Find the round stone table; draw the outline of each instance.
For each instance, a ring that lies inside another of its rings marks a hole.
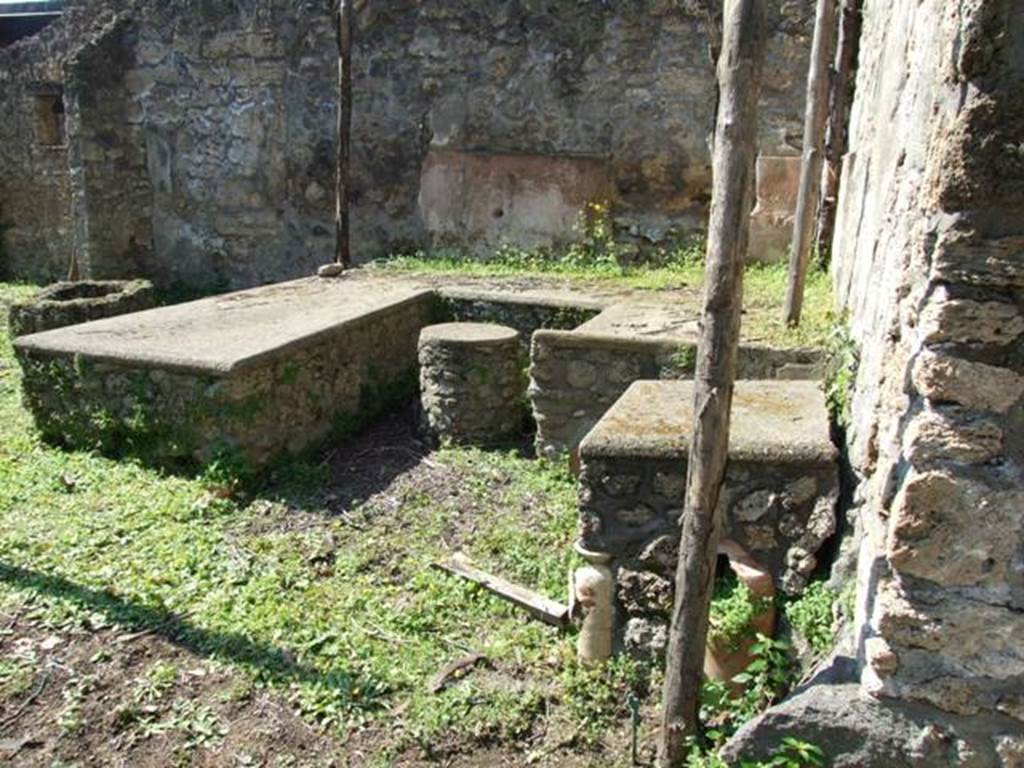
[[[489,323],[455,322],[428,326],[420,332],[418,349],[423,427],[435,438],[462,444],[493,445],[509,441],[520,433],[523,425],[524,363],[517,331],[508,327]]]

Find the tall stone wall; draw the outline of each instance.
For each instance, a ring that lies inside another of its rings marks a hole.
[[[68,59],[111,24],[116,9],[126,4],[118,0],[65,0],[63,16],[37,33],[0,49],[0,232],[0,279],[28,279],[46,282],[66,277],[79,234],[73,213],[76,182],[73,155],[77,130],[72,112],[74,87],[68,83]]]
[[[134,64],[137,34],[128,14],[119,14],[91,34],[69,57],[65,65],[71,181],[71,207],[74,230],[73,245],[80,272],[94,279],[111,279],[123,275],[160,274],[150,260],[153,250],[153,194],[149,176],[145,139],[140,126],[142,113],[128,80],[128,74]]]
[[[596,195],[612,198],[620,225],[641,242],[666,241],[702,226],[710,193],[708,140],[716,98],[703,17],[694,4],[677,0],[631,0],[624,2],[506,0],[376,1],[355,4],[353,164],[353,237],[357,260],[412,247],[512,243],[540,246],[573,236],[574,212]],[[41,60],[65,66],[73,192],[51,199],[62,216],[74,198],[75,238],[84,265],[98,275],[143,275],[163,283],[236,287],[306,274],[332,254],[336,52],[330,4],[284,0],[235,0],[226,3],[105,0],[88,4],[93,15],[117,11],[119,21],[85,31],[63,19],[50,27],[68,43],[51,60],[39,37],[18,44]],[[761,149],[768,156],[798,153],[812,0],[773,0],[768,4],[771,30],[762,107]],[[8,238],[19,275],[45,276],[22,239]],[[4,200],[34,171],[2,157]]]
[[[860,549],[856,644],[863,688],[879,696],[925,703],[954,714],[1024,719],[1024,344],[1024,5],[1016,1],[866,0],[860,65],[833,252],[837,299],[846,310],[861,353],[849,432],[850,459],[861,480],[856,494],[864,536]]]
[[[0,152],[0,279],[28,276],[51,280],[66,274],[71,240],[70,201],[66,138],[43,130],[42,120],[61,122],[59,113],[46,115],[40,115],[36,110],[46,110],[46,100],[61,94],[63,78],[61,68],[66,42],[63,25],[51,25],[33,38],[0,49]]]
[[[247,1],[232,3],[139,3],[82,46],[68,69],[75,121],[71,160],[76,173],[75,200],[83,202],[78,221],[84,255],[93,272],[143,274],[160,283],[225,288],[258,284],[308,274],[329,257],[332,248],[333,104],[330,84],[334,38],[327,4]]]

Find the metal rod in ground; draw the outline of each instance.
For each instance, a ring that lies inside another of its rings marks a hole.
[[[704,293],[694,391],[694,424],[688,460],[688,473],[672,619],[668,640],[661,726],[658,747],[659,764],[666,767],[682,765],[688,737],[697,735],[699,694],[708,626],[708,615],[721,520],[717,510],[726,461],[742,299],[742,278],[752,205],[757,137],[757,110],[764,46],[763,2],[759,0],[727,0],[723,21],[723,44],[717,67],[720,95],[714,144],[712,195]]]

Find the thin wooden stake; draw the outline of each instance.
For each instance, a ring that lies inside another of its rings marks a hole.
[[[339,0],[337,16],[338,70],[338,86],[336,196],[336,238],[335,261],[347,269],[351,265],[349,208],[350,194],[350,142],[352,107],[351,54],[352,25],[351,18],[351,0]]]
[[[787,292],[784,310],[784,320],[789,325],[799,325],[807,266],[820,189],[823,157],[825,123],[828,107],[829,63],[835,28],[835,0],[818,0],[807,87],[803,139],[803,157],[791,248]]]
[[[843,157],[847,149],[849,107],[853,93],[854,74],[857,66],[861,21],[861,0],[842,0],[833,78],[831,82],[828,120],[825,145],[825,169],[820,200],[816,241],[819,253],[827,253],[830,249],[834,228]]]
[[[757,144],[757,116],[764,42],[763,2],[759,0],[727,0],[723,21],[723,43],[717,69],[720,96],[713,155],[713,183],[703,309],[694,386],[694,423],[688,461],[688,477],[667,658],[659,748],[660,765],[678,767],[685,756],[686,738],[697,734],[699,694],[708,626],[708,614],[721,524],[718,500],[725,470],[742,301],[742,278],[749,231],[749,215],[754,203],[754,173]]]

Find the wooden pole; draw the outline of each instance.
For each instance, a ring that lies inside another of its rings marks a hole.
[[[833,77],[831,85],[828,120],[825,144],[825,169],[820,200],[816,242],[820,253],[829,253],[834,228],[843,157],[846,151],[848,139],[848,114],[853,91],[853,83],[858,59],[861,18],[860,8],[862,0],[842,0]]]
[[[703,307],[694,388],[694,422],[689,453],[687,486],[667,657],[659,751],[661,766],[681,766],[688,736],[696,735],[699,694],[708,626],[708,614],[721,524],[718,499],[725,469],[742,300],[742,280],[754,190],[758,102],[765,31],[762,0],[727,0],[723,23],[723,44],[717,68],[720,96],[713,152],[713,183]]]
[[[335,261],[347,269],[351,265],[349,208],[350,194],[350,140],[352,107],[351,52],[352,25],[351,18],[351,0],[339,0],[337,16],[338,70],[338,86],[336,196],[336,238]]]
[[[784,310],[784,320],[789,325],[799,325],[808,259],[820,188],[823,157],[825,120],[827,116],[830,48],[833,40],[835,21],[835,0],[817,0],[817,6],[806,94],[805,119],[803,137],[803,158],[791,248],[787,292]]]

